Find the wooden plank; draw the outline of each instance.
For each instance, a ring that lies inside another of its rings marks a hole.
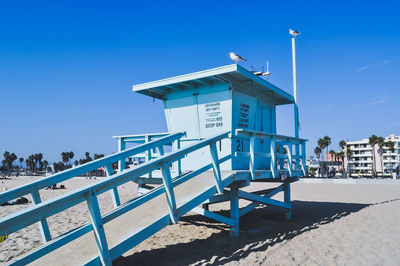
[[[45,243],[51,240],[51,236],[48,224],[46,218],[42,218],[38,223],[43,243]],[[41,198],[39,192],[36,190],[31,193],[32,200],[35,205],[41,203]]]

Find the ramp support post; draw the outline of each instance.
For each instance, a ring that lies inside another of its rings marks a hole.
[[[282,185],[284,186],[283,191],[284,189],[284,202],[289,204],[290,206],[290,208],[288,208],[285,214],[285,218],[288,219],[290,219],[292,215],[291,194],[290,196],[290,183],[288,182],[286,182]]]
[[[219,193],[223,193],[222,179],[221,174],[219,163],[217,150],[215,141],[214,141],[210,143],[210,150],[212,158],[212,162],[214,175],[215,176],[217,192]]]
[[[165,191],[169,208],[170,218],[172,223],[177,223],[178,221],[177,214],[176,201],[175,199],[173,187],[171,175],[169,167],[169,163],[167,161],[163,161],[161,164],[161,168],[162,172],[163,182],[165,189]],[[162,157],[164,155],[164,151],[163,146],[159,146],[157,149]]]
[[[231,185],[230,192],[230,217],[233,221],[233,226],[231,226],[230,231],[230,237],[238,237],[239,235],[239,207],[238,186],[235,182]]]
[[[45,243],[51,240],[51,236],[46,218],[42,218],[38,224],[42,238],[43,243]],[[41,200],[39,192],[36,190],[31,193],[32,200],[35,205],[41,203]]]
[[[114,187],[110,192],[113,203],[114,208],[118,207],[120,204],[120,200],[117,187]],[[110,165],[106,165],[105,167],[107,175],[108,176],[110,176],[114,174],[114,173],[111,163]]]
[[[106,237],[103,224],[99,207],[96,192],[92,190],[88,192],[87,199],[88,206],[91,218],[92,225],[99,252],[99,257],[102,265],[112,265],[112,263],[109,249],[108,248]]]

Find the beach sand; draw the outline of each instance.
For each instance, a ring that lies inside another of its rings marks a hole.
[[[181,219],[179,223],[165,228],[123,255],[112,264],[117,265],[206,265],[210,264],[249,265],[400,265],[400,185],[336,184],[314,184],[296,183],[292,185],[293,219],[285,220],[281,209],[265,206],[261,206],[240,219],[240,238],[229,238],[229,227],[221,223],[190,213]],[[41,239],[38,226],[35,224],[10,235],[8,239],[0,244],[0,264],[3,264],[40,245]],[[85,202],[53,216],[48,219],[52,236],[55,237],[89,221],[89,216]],[[68,188],[64,190],[41,190],[41,198],[48,199],[98,180],[74,179],[62,183]],[[119,187],[121,201],[125,202],[136,195],[136,185],[131,182]],[[0,180],[0,190],[4,187],[10,189],[35,179],[28,177],[20,177],[15,180]],[[110,193],[105,193],[99,197],[102,214],[112,209]],[[28,205],[0,206],[0,218],[24,208]],[[227,215],[227,202],[210,206],[211,210]],[[257,183],[245,190],[259,190],[270,186],[270,184]],[[249,202],[241,201],[241,207]],[[282,195],[277,195],[276,199],[282,199]]]

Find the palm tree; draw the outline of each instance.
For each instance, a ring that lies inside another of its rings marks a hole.
[[[67,152],[63,152],[61,153],[62,161],[63,163],[64,161],[64,166],[66,166],[67,162],[68,164],[69,158],[69,153]]]
[[[72,151],[68,153],[69,161],[70,165],[71,164],[71,160],[72,160],[74,156],[74,151],[73,153]]]
[[[24,158],[20,157],[19,159],[20,165],[21,170],[22,168],[22,164],[24,160]]]
[[[318,141],[318,145],[321,151],[321,153],[320,151],[321,155],[323,155],[323,151],[326,147],[326,141],[322,138],[321,137]],[[322,169],[322,164],[321,167],[321,177],[322,175],[325,171],[324,170],[326,169]],[[322,158],[324,157],[322,156],[321,156]]]
[[[320,164],[320,156],[322,151],[320,147],[316,146],[318,147],[315,147],[314,152],[315,153],[317,158],[318,158],[319,166],[318,172],[320,175],[320,167],[321,169]]]
[[[378,138],[376,135],[371,135],[373,136],[369,137],[369,143],[372,147],[373,160],[372,169],[372,177],[376,177],[376,170],[375,163],[376,165],[375,154],[375,145],[377,144]]]
[[[383,157],[384,152],[383,148],[385,145],[384,138],[382,137],[378,137],[377,140],[377,144],[379,148],[378,152],[380,156],[381,168],[381,176],[383,179],[384,171],[384,162],[383,164],[384,155]]]
[[[390,162],[391,177],[393,174],[393,167],[391,163],[391,156],[394,151],[394,146],[395,146],[394,142],[391,141],[387,141],[385,145],[387,146],[389,150]]]
[[[39,164],[39,170],[42,171],[43,167],[42,158],[43,160],[43,154],[41,153],[37,153],[39,154],[35,154],[36,157]]]
[[[341,149],[341,155],[344,155],[340,157],[342,158],[341,159],[342,163],[343,174],[346,178],[346,173],[344,165],[344,156],[345,158],[344,154],[345,148],[347,145],[346,141],[342,140],[339,143],[339,145]]]
[[[57,173],[58,171],[58,163],[53,163],[53,169],[54,173]]]
[[[352,156],[353,152],[348,145],[346,148],[346,156],[348,161],[349,161],[351,156]],[[349,177],[351,177],[351,171],[350,173],[349,162],[348,165],[348,169]]]
[[[329,155],[332,156],[334,161],[338,160],[337,159],[336,157],[336,153],[333,149],[329,151]]]
[[[88,162],[92,161],[92,157],[91,159],[90,154],[89,152],[85,152],[85,155],[86,159],[85,157],[86,162]]]
[[[327,152],[328,154],[329,146],[331,143],[331,138],[329,136],[325,136],[323,139],[325,143],[325,145],[327,149]]]
[[[321,154],[322,152],[325,148],[326,147],[326,143],[324,139],[321,138],[317,140],[319,141],[317,142],[320,149],[321,149]]]
[[[336,154],[337,158],[341,161],[342,165],[343,174],[341,175],[345,176],[344,162],[344,158],[345,156],[343,151],[338,152]]]
[[[49,164],[47,160],[44,160],[43,163],[43,167],[44,171],[47,171],[47,168]]]

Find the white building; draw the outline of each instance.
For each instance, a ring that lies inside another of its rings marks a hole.
[[[349,146],[353,153],[350,158],[345,158],[345,167],[349,170],[352,175],[367,176],[371,176],[373,167],[373,151],[372,147],[369,143],[369,139],[365,139],[358,141],[351,141],[347,142],[348,148]],[[395,173],[398,175],[399,168],[400,162],[400,137],[393,134],[385,138],[385,142],[392,141],[394,144],[394,152],[390,152],[389,148],[385,146],[381,148],[377,145],[375,145],[375,167],[377,175],[381,176],[383,171],[383,175],[388,177]]]

